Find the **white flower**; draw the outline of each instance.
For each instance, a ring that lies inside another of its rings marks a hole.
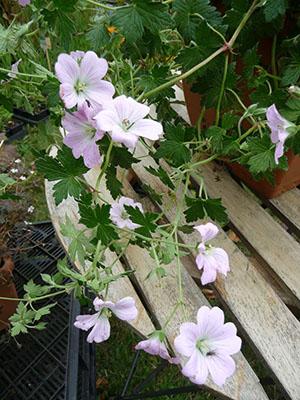
[[[31,205],[31,206],[28,207],[27,212],[29,213],[33,213],[35,209],[35,207]]]

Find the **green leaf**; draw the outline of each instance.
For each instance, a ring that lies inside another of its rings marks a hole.
[[[52,307],[53,307],[57,304],[55,303],[53,304],[47,305],[37,310],[35,314],[34,321],[38,321],[44,316],[50,314],[51,311],[50,311]],[[37,329],[39,329],[38,327]],[[36,326],[35,327],[36,329]]]
[[[78,281],[78,282],[82,283],[86,281],[86,278],[80,273],[75,271],[69,267],[66,259],[62,259],[64,260],[58,260],[57,264],[57,268],[60,273],[65,277],[70,279],[74,281]]]
[[[34,298],[42,296],[48,293],[49,293],[50,289],[48,286],[42,286],[34,283],[32,279],[31,280],[27,282],[28,283],[24,285],[24,290],[26,291],[26,295],[25,296],[30,298]]]
[[[90,30],[87,34],[87,39],[91,45],[91,47],[95,50],[100,50],[104,48],[109,44],[110,40],[110,36],[108,32],[106,23],[108,22],[107,18],[105,16],[101,16],[101,17],[97,19]]]
[[[83,185],[77,178],[88,171],[88,169],[83,163],[82,157],[75,159],[72,154],[72,151],[67,146],[63,146],[58,152],[56,159],[46,155],[42,158],[39,158],[36,162],[37,170],[43,174],[49,181],[59,181],[53,186],[55,200],[57,205],[69,195],[77,199],[84,189]]]
[[[124,35],[128,42],[131,43],[139,39],[143,36],[145,29],[149,30],[153,34],[157,34],[161,29],[166,29],[172,25],[172,20],[167,11],[168,7],[160,3],[147,0],[134,0],[134,4],[124,8],[117,9],[112,18],[112,24],[119,28],[120,32]]]
[[[2,192],[8,187],[14,184],[16,181],[7,174],[1,173],[0,174],[0,193]]]
[[[186,197],[186,201],[188,208],[184,213],[186,217],[186,222],[193,222],[199,219],[207,218],[207,217],[222,224],[228,223],[228,218],[225,207],[222,204],[221,199],[205,199],[199,198],[195,199]]]
[[[297,83],[300,77],[300,59],[297,63],[296,59],[295,61],[291,61],[285,69],[284,69],[281,83],[282,83],[283,86],[285,86]]]
[[[281,16],[285,14],[287,6],[287,1],[285,0],[267,0],[265,5],[264,8],[264,13],[266,21],[267,22],[269,22],[275,19],[279,16]]]
[[[169,162],[176,167],[178,167],[188,162],[191,158],[191,152],[184,143],[185,141],[189,140],[190,136],[191,130],[179,124],[176,126],[168,124],[165,129],[166,133],[164,137],[165,140],[161,141],[160,145],[155,154],[155,159],[165,158]]]
[[[146,213],[141,212],[138,207],[125,206],[125,209],[129,215],[132,222],[137,224],[141,226],[134,231],[146,237],[152,237],[151,233],[155,231],[157,226],[155,222],[158,216],[158,214],[145,212]]]
[[[12,337],[16,336],[22,332],[23,333],[27,333],[28,331],[26,327],[21,323],[14,323],[12,328],[11,328],[10,332]]]
[[[106,173],[106,184],[107,188],[110,192],[113,199],[115,199],[121,194],[121,190],[123,186],[121,182],[117,179],[116,172],[116,168],[112,165],[111,165],[107,168]]]
[[[167,186],[172,190],[176,189],[172,181],[166,171],[160,166],[156,169],[151,166],[148,167],[144,167],[146,170],[154,176],[159,177],[160,180]]]
[[[149,195],[151,199],[161,205],[162,205],[162,196],[164,196],[160,193],[157,193],[152,187],[146,184],[142,184],[142,189]]]
[[[96,236],[98,240],[100,240],[103,245],[109,245],[111,241],[116,240],[118,239],[118,235],[111,223],[109,211],[110,211],[110,205],[105,204],[100,207],[98,204],[96,207],[96,217],[97,231]],[[87,222],[91,225],[94,225],[91,220]]]
[[[69,238],[71,241],[68,250],[69,255],[72,261],[78,260],[82,266],[84,265],[88,254],[93,251],[93,247],[85,233],[84,230],[79,230],[77,226],[76,228],[68,216],[66,216],[65,223],[60,225],[61,232],[64,236]]]
[[[275,162],[274,155],[274,145],[272,145],[269,135],[265,134],[262,138],[256,138],[248,142],[248,147],[249,155],[248,164],[250,172],[255,175],[269,171],[274,169],[278,167]],[[279,165],[283,167],[283,163]],[[284,161],[281,159],[281,163]]]
[[[137,9],[133,5],[125,8],[119,9],[115,12],[112,18],[112,24],[117,27],[124,36],[129,43],[133,43],[142,37],[144,32],[143,20]]]
[[[173,9],[175,12],[175,20],[177,24],[179,32],[183,34],[184,38],[188,41],[195,39],[196,32],[200,23],[201,19],[193,14],[198,14],[202,16],[205,20],[215,27],[222,27],[222,18],[220,13],[211,5],[209,0],[175,0],[173,3]],[[210,35],[213,35],[212,31]]]

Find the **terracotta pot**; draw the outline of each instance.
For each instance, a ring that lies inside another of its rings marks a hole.
[[[264,179],[260,180],[255,180],[252,176],[250,172],[243,166],[237,163],[232,163],[226,162],[227,167],[231,170],[234,175],[241,179],[244,183],[261,197],[269,199],[276,197],[285,192],[299,185],[300,185],[300,157],[290,150],[286,153],[288,160],[288,171],[276,170],[274,174],[275,182],[274,186]]]
[[[226,164],[233,174],[239,178],[259,195],[268,199],[273,198],[299,185],[300,183],[300,157],[291,151],[287,151],[288,163],[288,171],[279,170],[275,171],[274,176],[275,180],[275,184],[274,186],[265,180],[255,180],[247,169],[243,166],[237,163],[232,163],[226,162]],[[190,90],[190,85],[183,81],[183,88],[188,114],[192,124],[195,125],[199,116],[201,108],[201,95]],[[203,127],[207,127],[214,124],[215,116],[215,109],[207,109],[203,121]]]
[[[15,286],[13,280],[13,274],[14,264],[12,258],[9,256],[3,256],[0,260],[0,297],[18,298]],[[18,303],[17,301],[5,300],[0,300],[0,331],[9,328],[9,317],[15,313]]]

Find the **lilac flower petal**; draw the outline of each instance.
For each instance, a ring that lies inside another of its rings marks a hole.
[[[75,50],[77,51],[72,51],[70,54],[70,55],[73,59],[77,61],[83,58],[85,54],[85,52],[83,51]]]
[[[201,276],[201,281],[202,285],[207,285],[205,284],[211,283],[215,281],[217,276],[217,272],[216,268],[209,266],[208,265],[208,259],[206,259],[206,263],[207,263],[204,267],[203,272]]]
[[[177,336],[174,341],[174,345],[177,352],[183,355],[183,356],[190,357],[195,349],[195,344],[199,335],[199,327],[195,324],[191,322],[186,322],[188,323],[183,323],[180,327],[180,335]]]
[[[78,159],[82,154],[86,146],[86,143],[84,139],[81,134],[75,134],[77,133],[73,134],[68,134],[64,137],[63,142],[64,144],[72,149],[72,153],[75,158]]]
[[[220,335],[220,330],[224,325],[224,314],[222,310],[218,307],[213,307],[207,311],[207,309],[206,309],[202,311],[201,312],[202,306],[198,312],[197,317],[198,324],[201,331],[201,335],[206,336],[212,338],[219,333]]]
[[[240,337],[236,336],[237,330],[233,323],[228,322],[218,329],[211,335],[213,344],[218,351],[218,353],[227,354],[231,355],[236,353],[240,351],[242,343]]]
[[[133,320],[137,317],[138,313],[138,311],[135,304],[135,300],[131,297],[125,297],[117,302],[112,309],[113,313],[120,319],[125,321],[129,321]]]
[[[206,364],[205,357],[196,349],[195,349],[190,358],[185,365],[182,370],[182,374],[187,377],[193,380],[194,383],[199,384],[204,384],[207,378],[208,374],[208,368]]]
[[[108,68],[108,64],[106,60],[102,58],[98,58],[97,54],[95,52],[91,51],[87,51],[82,59],[80,66],[80,75],[84,80],[89,81],[97,81],[105,76],[107,72]]]
[[[96,115],[95,119],[100,130],[102,130],[108,132],[112,131],[112,130],[117,123],[121,123],[121,120],[117,120],[115,111],[112,109],[105,109],[102,111],[97,115]]]
[[[133,99],[132,98],[122,95],[114,99],[114,106],[121,122],[125,119],[127,119],[132,123],[134,123],[139,120],[144,118],[145,116],[149,114],[150,108],[147,106],[138,102]]]
[[[220,248],[212,248],[210,251],[210,257],[213,257],[214,259],[217,263],[218,264],[217,269],[218,271],[226,276],[227,273],[230,269],[229,264],[229,260],[228,255],[224,249]]]
[[[204,267],[205,259],[205,255],[201,253],[199,253],[196,258],[196,264],[198,269],[200,270]]]
[[[18,67],[21,61],[22,61],[20,58],[19,60],[12,64],[11,67],[11,72],[7,74],[10,78],[14,78],[18,75],[16,75],[18,72]]]
[[[228,355],[219,354],[211,357],[209,359],[207,363],[208,369],[215,384],[220,385],[218,386],[223,386],[227,378],[231,376],[234,373],[235,369],[235,363],[233,359]]]
[[[283,156],[284,152],[284,144],[283,142],[279,142],[276,144],[275,151],[275,163],[278,164],[279,164],[279,158]]]
[[[99,311],[103,309],[103,308],[107,308],[111,309],[113,308],[115,304],[113,302],[109,301],[105,301],[98,297],[95,297],[94,301],[93,302],[94,307],[96,311]]]
[[[135,122],[130,130],[130,133],[136,136],[139,136],[147,138],[151,140],[157,140],[161,137],[163,133],[163,129],[161,124],[159,122],[148,119],[142,119]]]
[[[55,71],[58,78],[61,83],[68,83],[73,86],[76,82],[78,80],[80,71],[78,63],[69,55],[67,54],[61,54],[58,56],[58,60],[55,65]]]
[[[74,326],[80,329],[85,331],[89,330],[92,326],[94,326],[96,322],[98,317],[98,313],[90,315],[89,314],[85,315],[79,315],[76,317],[76,321],[74,322]]]
[[[96,141],[91,140],[89,144],[86,144],[85,148],[83,149],[82,154],[84,160],[84,164],[90,169],[98,166],[102,163],[102,157],[101,159],[99,148],[95,142]]]
[[[110,324],[108,318],[104,316],[100,316],[97,321],[87,338],[87,341],[90,343],[94,342],[99,343],[105,341],[109,338],[110,334]]]
[[[85,94],[87,99],[95,106],[97,106],[97,104],[105,105],[111,103],[115,90],[114,86],[109,82],[102,80],[94,83],[92,84],[91,82],[91,87],[85,90]]]
[[[30,4],[31,0],[18,0],[19,4],[24,7],[25,6]]]
[[[60,85],[60,89],[59,92],[60,96],[64,103],[66,107],[66,108],[70,108],[75,107],[78,101],[78,97],[75,90],[74,89],[73,85],[69,83],[64,83]]]
[[[131,132],[126,132],[124,133],[123,129],[118,126],[114,126],[112,131],[111,136],[113,141],[118,142],[123,144],[130,149],[134,149],[138,141],[138,136],[136,136],[130,133]]]
[[[202,240],[203,243],[212,239],[218,234],[219,230],[217,226],[210,222],[207,223],[193,227],[200,233]]]

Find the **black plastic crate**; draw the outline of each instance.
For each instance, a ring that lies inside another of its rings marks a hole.
[[[95,400],[96,396],[95,350],[94,346],[86,342],[86,333],[79,330],[73,326],[75,318],[80,312],[84,312],[77,301],[66,295],[53,299],[58,304],[51,309],[51,314],[44,317],[43,321],[47,322],[47,328],[42,331],[32,331],[25,335],[17,335],[17,341],[12,339],[7,343],[0,343],[0,358],[1,362],[0,375],[0,400]],[[64,256],[64,252],[57,240],[51,223],[45,222],[40,224],[18,226],[11,236],[10,247],[12,252],[15,256],[15,269],[14,274],[15,282],[19,296],[23,295],[23,284],[32,278],[37,284],[40,280],[39,273],[51,273],[55,271],[57,260]],[[48,299],[48,303],[53,301]]]

